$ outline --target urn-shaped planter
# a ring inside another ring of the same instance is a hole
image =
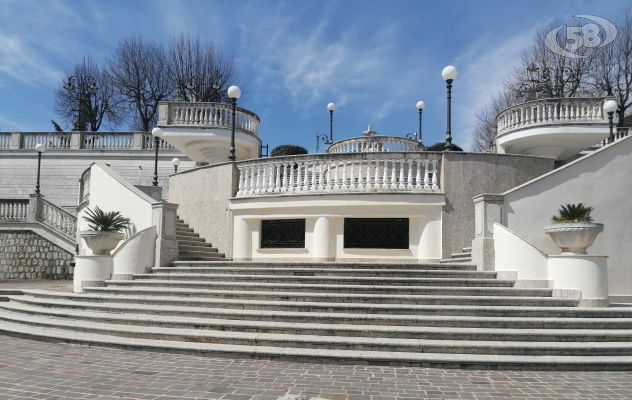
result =
[[[111,252],[124,237],[124,234],[119,232],[93,231],[81,231],[80,235],[84,240],[86,244],[92,251],[96,255],[110,255]]]
[[[597,235],[603,231],[603,224],[597,223],[560,223],[553,224],[545,228],[544,232],[550,236],[557,246],[561,248],[563,254],[586,254],[586,249],[592,245]]]

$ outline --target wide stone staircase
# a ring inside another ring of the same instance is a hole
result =
[[[553,289],[517,287],[514,281],[498,278],[495,272],[483,272],[466,263],[444,264],[270,263],[199,261],[176,261],[170,267],[156,268],[150,273],[134,275],[133,279],[108,281],[105,287],[87,288],[85,295],[41,290],[25,290],[23,296],[8,296],[9,302],[0,303],[0,333],[49,341],[233,357],[275,358],[295,361],[478,368],[587,369],[632,369],[632,308],[578,308],[578,298],[553,297]]]

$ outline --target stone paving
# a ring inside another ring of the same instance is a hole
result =
[[[490,371],[314,364],[244,359],[231,359],[125,350],[50,343],[0,336],[0,400],[11,399],[154,399],[291,400],[386,400],[439,399],[632,399],[632,371],[620,372],[588,372]]]

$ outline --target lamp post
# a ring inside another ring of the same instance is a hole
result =
[[[42,155],[46,150],[46,146],[40,143],[38,143],[34,148],[38,155],[37,174],[35,193],[39,195],[41,193],[40,190],[40,179],[41,161]]]
[[[152,134],[154,138],[154,144],[153,144],[155,152],[154,163],[154,172],[152,186],[158,186],[158,158],[159,154],[160,140],[159,135],[161,131],[159,128],[155,128],[152,130]]]
[[[329,139],[329,143],[327,144],[332,144],[333,142],[333,113],[336,107],[335,103],[332,102],[327,104],[327,110],[329,111],[330,117],[330,126]]]
[[[237,86],[233,85],[228,88],[227,93],[231,101],[232,105],[232,115],[231,136],[231,140],[229,152],[230,152],[229,156],[229,160],[234,161],[236,160],[235,151],[235,134],[236,112],[236,103],[241,95],[241,89]]]
[[[445,150],[450,150],[452,144],[451,125],[451,102],[452,82],[456,79],[457,75],[457,70],[455,67],[450,65],[445,67],[442,71],[442,77],[446,83],[447,93],[447,122],[446,137]]]
[[[609,126],[609,132],[608,143],[612,143],[614,140],[613,121],[613,117],[614,113],[618,108],[618,104],[613,100],[608,100],[604,103],[603,107],[603,111],[608,114]]]
[[[171,160],[171,163],[174,168],[174,173],[177,173],[178,167],[180,165],[181,161],[180,159],[176,157]]]

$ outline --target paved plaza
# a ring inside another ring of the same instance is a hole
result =
[[[0,399],[174,399],[276,400],[280,399],[381,400],[414,399],[632,399],[632,372],[583,372],[493,371],[311,364],[243,359],[230,359],[125,350],[50,343],[0,336]]]

